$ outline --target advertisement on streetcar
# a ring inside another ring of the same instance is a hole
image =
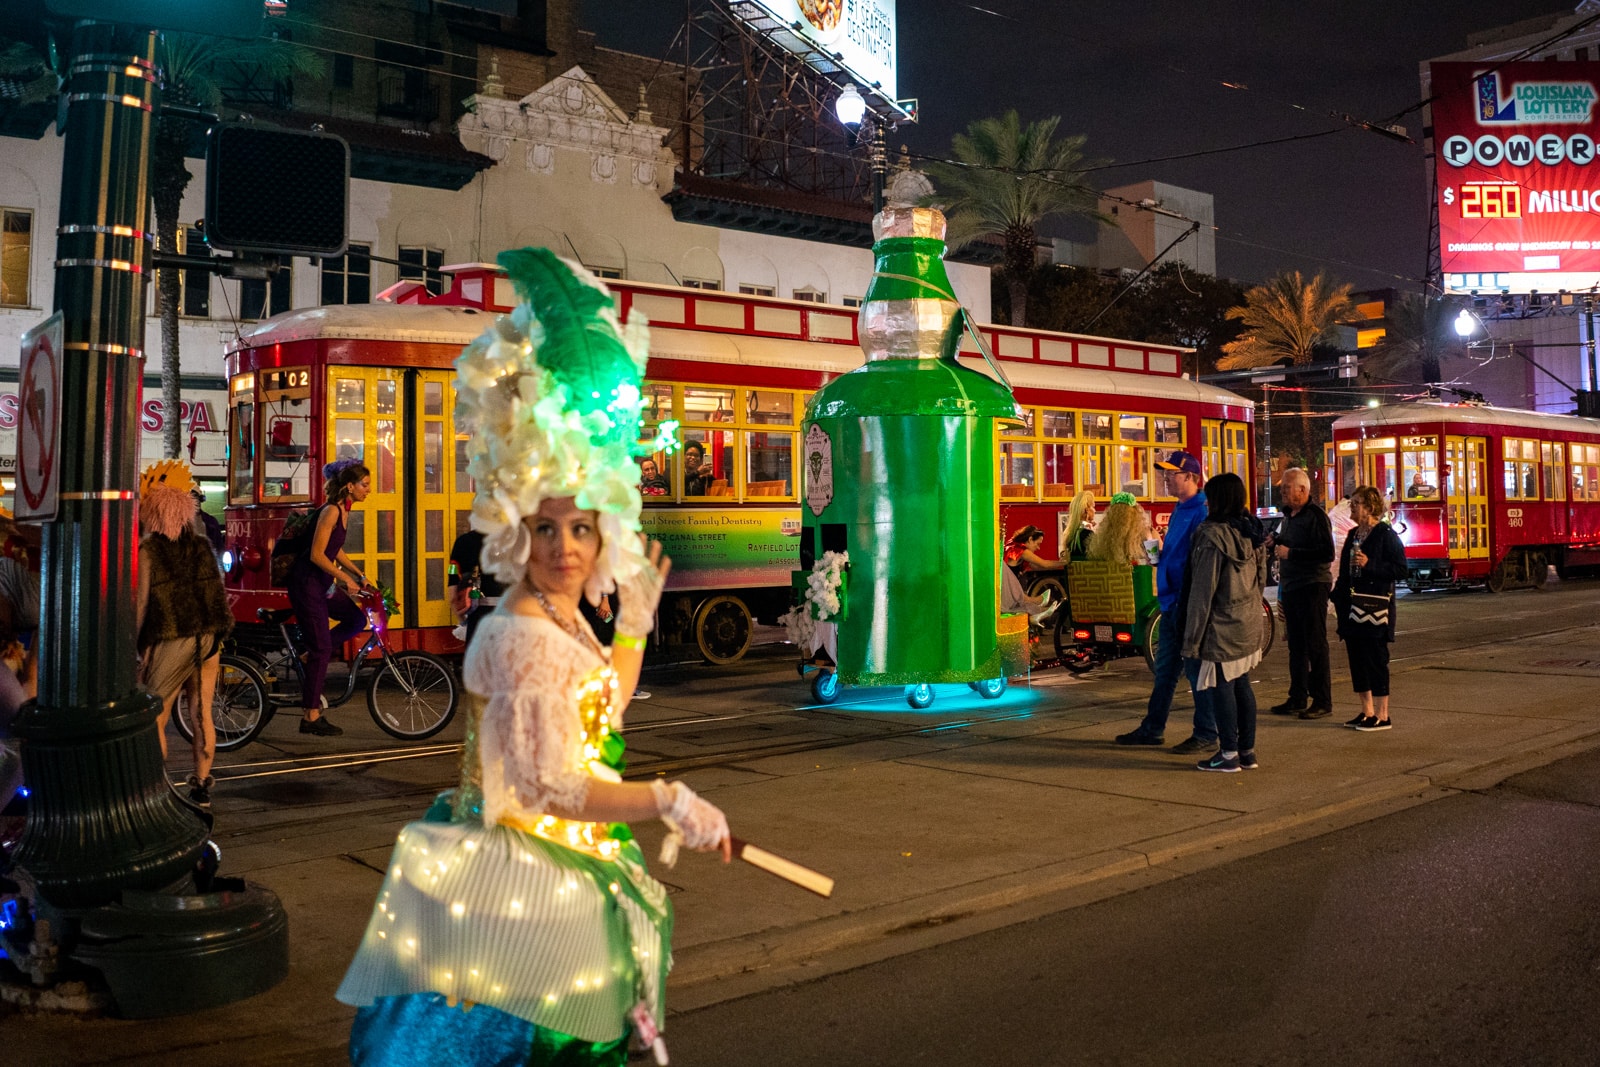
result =
[[[645,534],[661,543],[673,562],[667,585],[668,590],[753,588],[789,585],[791,572],[798,566],[801,519],[798,506],[781,509],[734,510],[646,508],[641,518]]]

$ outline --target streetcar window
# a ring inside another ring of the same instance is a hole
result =
[[[690,497],[728,496],[734,495],[728,480],[735,446],[735,436],[729,431],[697,429],[684,429],[684,447],[680,455],[683,475],[683,496]]]
[[[1600,499],[1600,446],[1575,443],[1571,444],[1572,500],[1596,501]]]
[[[1022,417],[1020,421],[1007,419],[1000,424],[1000,431],[1003,436],[1032,436],[1034,432],[1035,420],[1035,408],[1022,408]]]
[[[424,512],[424,551],[431,553],[445,552],[444,511],[436,509],[429,509]]]
[[[1430,500],[1439,498],[1438,453],[1432,450],[1421,451],[1402,451],[1403,498],[1407,500]]]
[[[283,502],[309,500],[312,474],[319,466],[311,449],[311,373],[309,368],[289,367],[263,371],[260,375],[260,450],[263,460],[260,477],[262,499]]]
[[[443,423],[434,421],[424,423],[423,444],[423,493],[443,493],[444,446],[443,441]]]
[[[375,447],[372,462],[368,465],[373,472],[375,479],[374,490],[379,493],[391,493],[396,491],[396,421],[392,419],[380,419],[375,421]]]
[[[444,383],[439,381],[425,381],[423,385],[423,415],[428,416],[443,416],[443,393]]]
[[[788,391],[750,390],[747,394],[747,422],[754,424],[766,424],[793,425],[795,421],[794,393]]]
[[[1039,447],[1040,470],[1039,475],[1044,497],[1048,499],[1068,499],[1074,495],[1076,482],[1074,445],[1070,444],[1042,443]]]
[[[335,424],[335,460],[354,459],[365,461],[364,437],[365,421],[360,419],[336,419]]]
[[[1367,466],[1366,484],[1376,489],[1391,506],[1397,498],[1396,491],[1399,474],[1395,457],[1396,438],[1367,440],[1364,447]]]
[[[645,421],[652,423],[674,418],[674,413],[671,385],[659,383],[646,383],[643,392]]]
[[[380,510],[374,513],[376,517],[376,551],[380,554],[391,553],[395,552],[395,513],[391,510]]]
[[[337,379],[335,383],[335,394],[334,409],[336,413],[345,413],[360,414],[365,412],[365,382],[359,379]]]
[[[1040,432],[1043,437],[1064,438],[1070,438],[1074,436],[1073,429],[1076,416],[1073,412],[1048,409],[1043,409],[1041,413]]]
[[[1001,478],[1001,497],[1015,499],[1035,499],[1035,461],[1033,444],[1009,441],[1002,441],[1000,448]]]
[[[251,504],[255,502],[255,432],[254,375],[245,375],[234,379],[229,432],[229,501],[235,504]]]
[[[666,453],[659,451],[639,459],[640,471],[639,489],[645,503],[659,502],[659,498],[670,497],[671,487],[666,475]]]
[[[1118,435],[1121,440],[1127,441],[1146,442],[1150,440],[1149,429],[1149,419],[1143,416],[1129,415],[1120,415],[1118,422]]]
[[[376,414],[396,414],[397,382],[390,380],[379,380],[376,384]]]
[[[1222,434],[1221,422],[1212,420],[1202,420],[1202,432],[1200,457],[1203,470],[1214,474],[1223,471]],[[1170,496],[1170,487],[1166,478],[1162,478],[1159,484],[1164,496]]]
[[[1178,418],[1164,418],[1158,417],[1154,420],[1155,434],[1154,439],[1156,443],[1181,446],[1183,442],[1183,420]]]
[[[684,388],[683,395],[684,420],[691,422],[721,423],[734,421],[735,390],[731,389],[721,389],[689,386]]]
[[[1083,412],[1082,417],[1082,429],[1081,436],[1086,439],[1095,440],[1110,440],[1113,436],[1113,418],[1111,414],[1103,413]]]
[[[1107,497],[1113,494],[1113,490],[1108,489],[1107,477],[1110,471],[1110,446],[1100,445],[1080,445],[1078,449],[1080,461],[1080,485],[1098,497]]]
[[[1539,500],[1538,462],[1539,456],[1539,442],[1525,439],[1506,438],[1502,440],[1503,463],[1503,485],[1506,498],[1510,500]]]
[[[364,523],[365,519],[365,512],[359,508],[352,508],[346,517],[346,541],[344,550],[348,555],[357,556],[364,554],[366,550]]]
[[[1543,483],[1544,499],[1552,501],[1564,501],[1566,497],[1566,460],[1565,445],[1561,443],[1541,442],[1541,463],[1543,474]]]
[[[749,497],[793,497],[793,448],[795,435],[791,433],[763,432],[746,433],[746,492]]]
[[[1139,498],[1149,497],[1149,449],[1119,444],[1117,448],[1117,490],[1130,493]]]
[[[469,473],[471,435],[457,432],[455,444],[455,491],[459,493],[471,493],[476,491],[475,481]]]

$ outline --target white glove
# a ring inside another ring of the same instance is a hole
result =
[[[699,851],[708,851],[716,848],[730,833],[726,817],[720,809],[701,798],[681,781],[667,782],[657,778],[651,784],[657,803],[659,816],[673,834],[681,838],[689,848]]]
[[[632,578],[618,582],[618,599],[615,629],[617,633],[630,638],[647,638],[654,630],[656,613],[670,564],[658,565],[654,559],[649,559]],[[657,546],[651,555],[659,560],[661,551]]]

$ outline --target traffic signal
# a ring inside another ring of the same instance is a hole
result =
[[[205,229],[207,242],[214,250],[337,257],[345,252],[350,150],[343,139],[327,133],[281,129],[238,123],[214,125],[208,136]]]

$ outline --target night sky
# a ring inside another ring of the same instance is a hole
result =
[[[1143,160],[1343,127],[1330,110],[1377,122],[1419,101],[1418,63],[1465,47],[1467,34],[1538,15],[1573,11],[1576,0],[1347,0],[1342,3],[1291,4],[1281,0],[1064,2],[1056,0],[898,0],[900,96],[920,98],[922,123],[891,134],[891,144],[934,156],[947,153],[950,137],[970,121],[1015,108],[1027,119],[1060,114],[1062,132],[1086,134],[1088,154],[1123,164],[1089,176],[1101,189],[1152,179],[1212,193],[1216,201],[1218,273],[1252,283],[1285,269],[1325,270],[1358,288],[1413,287],[1425,268],[1428,211],[1418,111],[1402,120],[1418,144],[1410,146],[1350,127],[1328,137],[1187,160],[1147,163]],[[587,23],[606,45],[660,55],[683,13],[680,4],[658,0],[584,0]],[[1088,237],[1089,228],[1058,229],[1064,236]]]

